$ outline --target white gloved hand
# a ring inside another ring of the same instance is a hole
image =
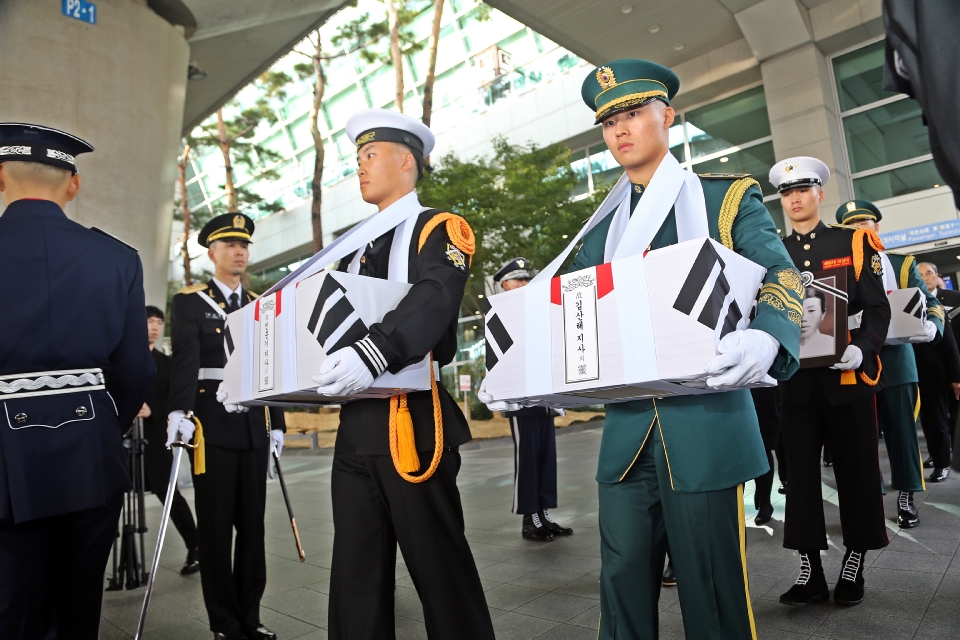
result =
[[[855,370],[861,366],[863,359],[863,354],[859,347],[852,344],[846,347],[840,362],[833,365],[829,368],[839,370]]]
[[[275,480],[278,475],[276,472],[276,463],[272,455],[274,450],[276,450],[277,457],[280,458],[284,443],[284,431],[277,429],[275,429],[270,431],[270,451],[268,454],[268,477]]]
[[[771,385],[776,385],[776,381],[767,374],[775,359],[780,347],[779,342],[767,333],[759,330],[747,329],[732,332],[725,336],[718,345],[718,355],[705,365],[705,372],[710,375],[706,382],[709,388],[717,390],[728,390],[762,382]]]
[[[477,395],[479,400],[483,403],[492,411],[516,411],[524,407],[518,403],[514,403],[503,401],[494,401],[492,395],[486,392],[485,381],[485,377],[481,382],[480,388]]]
[[[179,441],[185,444],[190,442],[193,437],[196,426],[193,421],[185,417],[185,412],[178,410],[168,413],[167,439],[165,447],[170,448],[174,442]]]
[[[354,349],[350,347],[345,347],[328,356],[321,366],[318,374],[311,378],[318,384],[317,393],[322,395],[337,396],[352,395],[363,391],[370,387],[374,381],[374,376]]]
[[[220,402],[228,413],[244,413],[249,411],[249,407],[245,405],[227,403],[228,398],[228,394],[224,389],[224,383],[222,381],[218,388],[216,396],[217,401]]]
[[[567,414],[565,414],[565,409],[561,408],[551,407],[550,410],[553,416],[558,417],[563,417]]]
[[[906,341],[913,344],[931,342],[937,337],[938,331],[935,323],[929,320],[925,320],[923,323],[924,336],[912,337]]]

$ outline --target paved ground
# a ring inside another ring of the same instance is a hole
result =
[[[499,639],[585,640],[595,638],[598,618],[599,543],[596,488],[593,479],[601,432],[598,427],[563,430],[558,438],[561,507],[553,513],[557,520],[576,529],[576,535],[547,544],[521,540],[519,518],[509,513],[512,497],[512,447],[508,441],[487,442],[480,448],[465,447],[459,481],[465,512],[468,538],[473,549]],[[957,640],[960,634],[960,481],[953,478],[918,495],[922,526],[902,533],[889,521],[891,544],[881,553],[867,554],[866,599],[862,605],[846,610],[827,604],[797,610],[780,605],[776,599],[794,580],[799,566],[795,554],[782,548],[783,496],[778,496],[773,528],[753,528],[752,485],[747,488],[749,578],[759,636],[763,640],[794,640],[799,638]],[[330,559],[333,536],[329,491],[331,457],[327,455],[285,457],[285,471],[308,559],[304,565],[298,561],[277,482],[269,482],[267,513],[268,584],[262,603],[262,621],[283,639],[325,640]],[[171,530],[148,620],[146,638],[172,640],[210,639],[198,576],[180,577],[178,570],[186,553],[178,536]],[[144,589],[106,594],[102,639],[129,639],[135,629]],[[426,638],[418,599],[403,565],[397,564],[397,639]],[[832,471],[823,470],[825,507],[831,543],[824,562],[828,580],[833,586],[843,559]],[[661,638],[684,638],[677,589],[665,589],[661,596]],[[154,531],[160,514],[159,503],[149,497],[150,528]],[[887,516],[895,516],[895,493],[885,498]],[[881,445],[882,464],[887,479],[890,471]],[[183,493],[192,502],[192,490]]]

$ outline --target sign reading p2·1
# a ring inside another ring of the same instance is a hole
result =
[[[83,0],[62,0],[62,11],[63,15],[95,25],[97,18],[97,8],[94,3]]]

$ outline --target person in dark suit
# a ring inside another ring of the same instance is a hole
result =
[[[147,342],[142,266],[137,251],[113,237],[69,220],[62,209],[81,189],[75,156],[94,150],[88,143],[62,131],[31,124],[1,123],[0,128],[0,190],[6,209],[0,220],[0,268],[4,311],[0,316],[0,400],[3,425],[0,429],[0,639],[15,640],[58,638],[97,640],[99,633],[104,571],[115,538],[124,493],[132,488],[122,437],[134,420],[150,388],[155,373]]]
[[[766,450],[769,469],[765,474],[755,479],[755,487],[754,504],[758,512],[754,522],[757,526],[767,524],[772,519],[773,511],[771,496],[774,474],[774,453],[777,449],[780,438],[780,407],[777,387],[750,389],[759,422],[761,436]]]
[[[523,538],[538,541],[553,541],[555,537],[573,535],[573,529],[558,524],[549,517],[548,508],[557,508],[557,477],[555,415],[563,415],[561,410],[544,407],[526,407],[519,410],[503,412],[510,422],[515,451],[515,466],[513,513],[523,515],[521,534]],[[525,258],[519,257],[509,261],[492,277],[506,292],[524,286],[531,280],[532,267]]]
[[[254,301],[258,296],[240,286],[246,268],[254,222],[242,213],[228,213],[211,219],[198,234],[198,243],[208,248],[208,255],[215,266],[215,276],[205,283],[184,287],[172,300],[171,323],[172,359],[168,405],[167,447],[178,437],[186,443],[194,436],[194,429],[202,433],[204,466],[198,464],[202,456],[192,457],[202,588],[211,628],[217,640],[275,640],[276,635],[260,623],[260,602],[266,583],[266,563],[264,550],[266,481],[271,446],[282,449],[285,424],[282,410],[258,408],[245,412],[229,413],[216,398],[225,365],[224,330],[226,315]],[[230,552],[236,530],[235,553]]]
[[[149,345],[156,366],[157,376],[151,391],[138,416],[143,419],[146,444],[144,455],[144,467],[147,488],[155,494],[162,504],[165,500],[173,461],[172,451],[165,447],[167,420],[167,396],[169,392],[170,372],[170,357],[157,348],[157,341],[163,336],[165,321],[164,312],[155,306],[146,306]],[[181,570],[182,575],[195,574],[200,568],[196,525],[190,507],[180,492],[176,489],[171,507],[170,517],[181,536],[188,551],[187,558]]]

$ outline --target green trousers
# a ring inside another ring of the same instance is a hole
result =
[[[917,423],[920,407],[917,383],[908,383],[885,388],[876,395],[878,418],[883,431],[891,467],[891,486],[898,491],[925,491],[922,462],[917,433]]]
[[[600,584],[601,612],[598,640],[653,640],[658,638],[658,603],[668,538],[687,640],[756,640],[756,634],[747,581],[743,485],[718,491],[695,493],[674,491],[671,487],[670,470],[658,429],[653,429],[633,464],[620,483],[599,483],[599,520],[602,564]]]

